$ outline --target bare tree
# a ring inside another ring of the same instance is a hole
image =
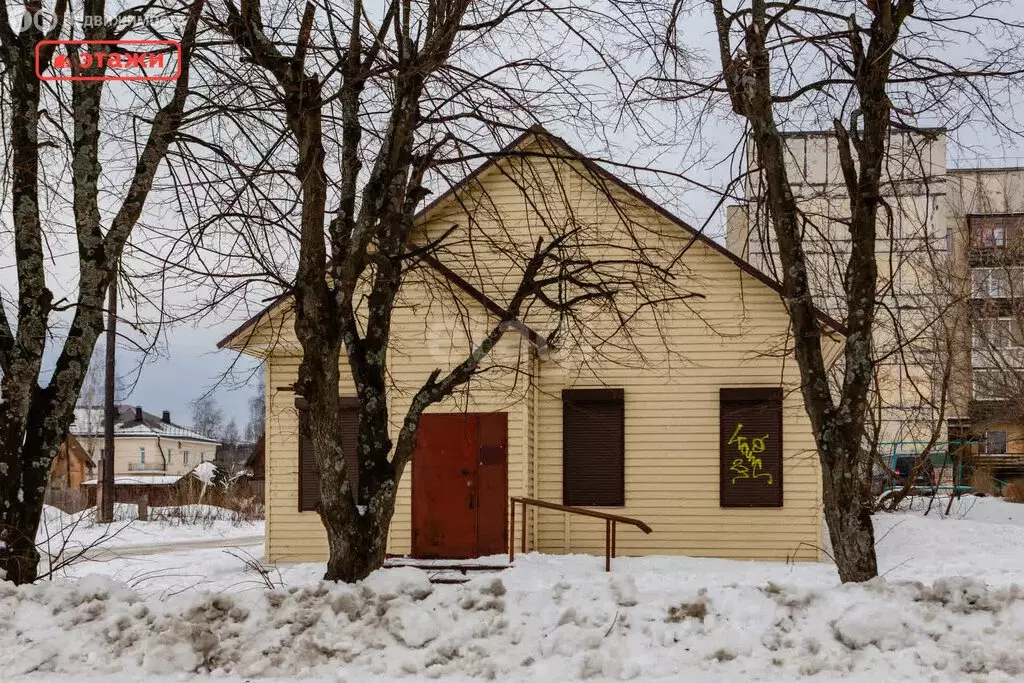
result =
[[[717,66],[707,73],[677,67],[674,58],[683,42],[684,3],[653,3],[651,16],[667,16],[654,44],[658,70],[641,84],[645,96],[693,105],[700,126],[727,105],[745,127],[752,159],[748,174],[757,177],[789,310],[805,405],[815,432],[822,470],[825,512],[841,580],[864,581],[877,575],[871,512],[874,506],[870,485],[873,455],[866,429],[879,362],[875,347],[881,337],[879,238],[899,223],[899,212],[891,203],[901,168],[893,153],[915,147],[915,140],[936,140],[939,126],[954,129],[965,123],[982,123],[999,134],[1016,134],[1007,103],[1010,86],[1020,87],[1020,25],[1006,3],[981,2],[916,3],[912,0],[774,3],[763,0],[735,3],[709,1],[717,43]],[[797,189],[802,168],[791,160],[786,127],[828,129],[837,156],[839,193],[820,216],[810,211]],[[843,350],[841,379],[830,383],[812,302],[823,293],[814,287],[813,250],[823,249],[838,268],[830,273],[840,293],[837,305],[849,331]]]
[[[218,438],[221,434],[224,414],[213,396],[209,394],[205,394],[194,402],[192,412],[192,425],[194,430],[209,438]],[[237,438],[237,425],[235,429]]]
[[[414,216],[425,198],[463,173],[495,158],[495,148],[526,132],[542,115],[549,121],[597,122],[601,99],[585,78],[599,68],[612,74],[615,64],[585,34],[605,21],[583,4],[555,8],[532,0],[474,3],[463,0],[394,1],[372,9],[358,1],[347,7],[309,2],[298,13],[289,3],[227,2],[221,28],[236,44],[242,59],[226,62],[224,71],[233,99],[221,113],[239,133],[213,149],[214,164],[224,163],[235,177],[227,184],[187,178],[188,187],[227,192],[213,201],[222,236],[205,210],[190,236],[218,268],[214,278],[219,297],[245,289],[237,260],[225,243],[242,244],[250,271],[247,277],[294,296],[294,329],[303,350],[295,391],[307,401],[306,421],[320,478],[319,514],[326,529],[330,554],[325,579],[356,581],[381,565],[401,479],[412,457],[420,417],[427,408],[452,396],[483,371],[491,352],[508,333],[524,332],[538,345],[545,342],[521,321],[529,310],[548,310],[551,327],[559,336],[588,336],[584,308],[612,310],[624,329],[641,309],[686,297],[681,268],[671,274],[666,266],[678,253],[659,261],[635,246],[605,263],[588,258],[583,246],[594,228],[566,212],[552,218],[539,206],[545,232],[525,244],[505,235],[480,235],[471,216],[465,230],[430,237],[419,232]],[[388,361],[394,342],[392,325],[403,284],[416,280],[450,294],[457,277],[430,279],[445,270],[444,253],[495,252],[514,269],[511,281],[500,281],[501,300],[487,305],[495,319],[454,366],[437,368],[415,389],[395,435],[390,432]],[[342,378],[350,376],[359,402],[357,456],[361,507],[350,489],[339,429]],[[533,154],[541,166],[569,167],[565,147],[550,140]],[[611,194],[601,170],[586,163],[574,171],[587,183]],[[524,201],[546,178],[521,178]],[[550,200],[562,209],[568,190],[551,186]],[[240,153],[239,141],[243,139],[259,152]],[[499,207],[484,198],[479,215]],[[624,218],[624,230],[643,229]],[[569,58],[561,43],[579,49]],[[297,270],[289,270],[288,256],[297,260]]]
[[[57,1],[51,26],[46,27],[40,1],[25,0],[22,18],[9,16],[9,3],[0,3],[0,86],[6,163],[3,208],[11,213],[18,288],[13,307],[0,297],[0,571],[16,584],[35,580],[39,556],[35,542],[51,461],[67,432],[99,332],[103,330],[104,294],[117,273],[120,256],[143,210],[166,152],[181,125],[189,88],[189,68],[202,2],[172,2],[160,10],[187,19],[182,32],[181,75],[174,83],[111,92],[106,80],[42,81],[39,75],[60,75],[53,64],[55,45],[41,41],[70,36],[95,40],[123,38],[122,30],[110,23],[92,22],[79,34],[68,1]],[[77,257],[77,296],[56,299],[46,271],[47,250],[65,234],[60,212],[70,213]],[[63,314],[71,317],[48,379],[43,372],[44,349]],[[85,47],[72,45],[67,57],[76,76],[102,76],[109,62],[95,59],[88,68],[80,57]],[[109,126],[118,113],[133,120],[134,134],[123,137]],[[84,15],[105,17],[106,2],[87,0],[80,5]],[[107,143],[121,156],[105,155]],[[107,186],[111,174],[117,176],[118,186]]]
[[[256,443],[264,434],[265,428],[265,408],[266,404],[265,393],[262,388],[260,391],[249,398],[248,403],[249,418],[246,424],[244,437],[246,442],[252,444]]]
[[[221,441],[224,445],[234,447],[238,445],[240,440],[240,433],[236,422],[233,417],[224,428],[220,436]]]

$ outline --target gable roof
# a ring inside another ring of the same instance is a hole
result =
[[[691,236],[693,243],[700,243],[725,257],[740,269],[783,297],[782,284],[692,226],[684,220],[656,202],[629,183],[604,168],[540,125],[535,125],[523,132],[457,183],[425,205],[414,217],[414,222],[418,222],[436,208],[467,188],[504,159],[520,155],[516,150],[532,139],[542,139],[553,143],[565,153],[564,160],[580,162],[593,175],[624,191],[630,196]],[[426,254],[418,257],[424,262],[495,315],[502,316],[505,312],[504,308],[431,255]],[[243,334],[252,330],[259,321],[279,305],[291,299],[290,292],[277,297],[267,306],[218,342],[217,348],[224,348]],[[845,325],[815,306],[814,311],[821,322],[841,334],[847,333]],[[517,319],[516,329],[539,347],[544,347],[546,339]]]
[[[159,417],[141,410],[141,420],[138,414],[140,409],[130,405],[120,404],[115,407],[114,437],[147,437],[177,439],[218,444],[220,442],[196,431],[170,422],[165,422]],[[74,410],[74,420],[70,429],[71,433],[78,436],[104,436],[104,408],[100,406],[76,406]]]
[[[783,297],[783,286],[773,277],[757,268],[749,262],[695,228],[678,216],[653,200],[631,184],[615,175],[577,150],[563,139],[536,125],[519,138],[519,143],[510,144],[498,155],[503,155],[522,142],[524,136],[532,132],[554,143],[565,151],[569,159],[582,163],[590,173],[623,190],[632,197],[662,217],[691,235],[693,243],[700,243],[712,249],[728,259],[742,271],[753,277]],[[814,310],[820,321],[837,332],[846,335],[847,329],[845,325],[815,306]],[[449,193],[458,189],[457,185]],[[442,199],[443,195],[432,204]],[[432,207],[428,206],[424,211]]]
[[[80,461],[90,468],[96,466],[90,457],[88,453],[75,436],[74,434],[69,433],[64,441],[59,448],[59,453],[68,454],[72,459]]]

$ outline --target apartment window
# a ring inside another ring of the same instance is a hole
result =
[[[1017,279],[1023,274],[1019,268],[974,268],[972,274],[973,296],[977,299],[995,299],[1008,298],[1012,296],[1012,287],[1010,283],[1011,276]]]
[[[996,226],[990,225],[979,228],[979,242],[982,247],[1004,247],[1006,243],[1005,232],[1005,228],[1001,225]]]
[[[989,274],[989,296],[992,298],[1003,298],[1007,296],[1008,287],[1007,286],[1007,273],[1001,269],[993,269]]]
[[[170,465],[172,461],[173,455],[173,449],[168,448],[166,454],[166,456],[167,464]]]
[[[967,216],[971,239],[972,247],[985,249],[1002,248],[1016,239],[1024,226],[1024,214],[990,214],[986,215],[971,215]]]
[[[182,455],[183,459],[183,464],[188,466],[190,457],[190,453],[188,450],[184,450]]]
[[[205,461],[205,452],[201,452],[200,455],[200,461],[201,463]]]
[[[140,466],[145,466],[145,448],[140,446],[139,451],[139,462]]]
[[[1003,430],[989,430],[985,432],[985,453],[991,455],[1003,455],[1007,453],[1007,432]]]
[[[563,414],[563,504],[578,506],[625,506],[624,453],[624,389],[582,389],[578,390],[562,390]]]
[[[973,394],[974,400],[996,400],[1003,397],[1003,385],[1002,378],[1003,371],[991,368],[973,368],[972,373]]]
[[[1014,318],[989,318],[978,320],[975,324],[974,344],[976,349],[1011,349],[1020,347],[1022,342],[1020,323]]]
[[[979,299],[988,298],[988,278],[990,269],[980,268],[974,268],[972,271],[972,292],[974,298]]]

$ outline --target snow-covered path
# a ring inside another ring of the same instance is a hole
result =
[[[53,556],[66,552],[96,548],[108,549],[135,546],[165,546],[171,544],[186,544],[196,541],[225,541],[241,538],[245,539],[262,538],[264,531],[264,521],[242,521],[231,511],[204,505],[193,505],[174,508],[150,508],[150,521],[136,520],[137,511],[134,505],[118,504],[115,513],[115,521],[109,524],[97,523],[94,518],[94,508],[78,513],[67,513],[46,505],[37,535],[37,543],[42,553]]]
[[[244,548],[262,545],[265,537],[261,535],[240,536],[227,538],[202,539],[187,541],[177,541],[162,543],[119,545],[115,545],[108,547],[101,546],[84,550],[84,559],[95,560],[136,557],[166,553],[177,553],[192,550],[199,550],[217,548]]]

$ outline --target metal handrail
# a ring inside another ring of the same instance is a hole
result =
[[[628,524],[637,528],[647,534],[653,533],[651,527],[641,520],[633,518],[572,506],[568,506],[525,497],[514,496],[509,499],[511,504],[509,544],[509,563],[514,562],[515,539],[516,504],[522,504],[521,535],[521,552],[526,553],[527,520],[526,511],[526,505],[605,520],[606,560],[606,571],[610,571],[611,565],[611,559],[616,555],[616,527],[618,523]]]

